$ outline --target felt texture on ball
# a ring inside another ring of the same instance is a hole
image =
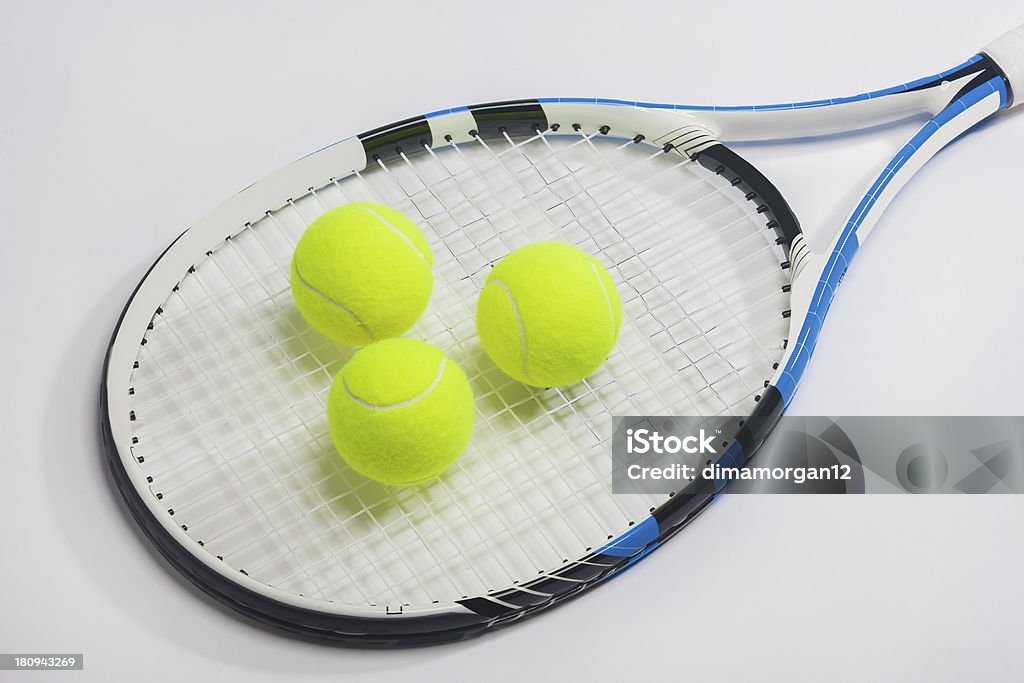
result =
[[[371,344],[358,351],[335,377],[328,398],[327,411],[329,430],[336,449],[353,469],[366,477],[387,485],[408,486],[422,483],[438,476],[458,458],[470,440],[474,419],[474,403],[471,389],[463,370],[435,347],[421,341],[405,338],[394,338]]]
[[[507,255],[493,268],[479,297],[476,315],[477,328],[483,348],[494,363],[513,379],[535,387],[567,386],[583,380],[604,363],[618,338],[622,317],[621,301],[609,274],[593,257],[565,243],[543,242],[529,245]]]
[[[433,256],[424,236],[412,221],[395,209],[366,202],[357,202],[338,207],[324,214],[311,224],[299,240],[292,259],[290,281],[292,294],[298,309],[308,323],[322,334],[344,345],[359,346],[405,333],[416,321],[427,307],[433,284]]]

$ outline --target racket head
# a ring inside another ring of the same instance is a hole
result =
[[[642,557],[704,509],[718,490],[714,481],[662,494],[612,494],[609,445],[615,415],[701,414],[738,416],[717,459],[724,464],[743,463],[756,451],[784,407],[772,385],[789,330],[789,253],[800,240],[799,226],[779,193],[754,167],[712,137],[698,115],[590,102],[543,102],[530,100],[456,108],[382,127],[314,153],[242,192],[178,238],[149,270],[124,309],[107,353],[102,391],[104,442],[114,480],[136,521],[168,561],[207,593],[259,622],[303,636],[368,646],[410,645],[457,639],[549,607],[596,584]],[[357,476],[332,452],[322,408],[331,379],[351,353],[305,327],[291,301],[286,278],[291,250],[305,226],[330,207],[367,198],[404,210],[422,226],[437,258],[435,292],[427,313],[409,334],[438,345],[467,371],[477,399],[477,427],[469,451],[451,471],[426,486],[391,490]],[[570,242],[598,258],[615,279],[625,310],[621,341],[604,367],[578,386],[537,391],[517,384],[493,368],[475,340],[474,300],[491,266],[512,249],[544,238]]]

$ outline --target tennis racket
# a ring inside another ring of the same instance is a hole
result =
[[[695,481],[669,493],[617,495],[610,490],[612,415],[733,415],[714,461],[740,467],[756,453],[793,397],[837,288],[859,247],[897,192],[928,159],[974,125],[1024,96],[1024,28],[1020,26],[954,68],[904,84],[851,97],[761,106],[710,107],[578,98],[516,100],[441,110],[380,127],[317,151],[242,191],[177,238],[150,268],[129,299],[113,334],[105,361],[101,395],[105,453],[117,487],[146,536],[170,564],[206,593],[262,624],[305,637],[366,646],[399,646],[456,640],[555,606],[635,563],[695,518],[720,492],[721,482]],[[471,446],[441,478],[417,487],[389,488],[358,476],[333,452],[324,415],[330,381],[352,353],[311,331],[296,311],[289,290],[289,259],[300,235],[321,213],[361,199],[394,206],[420,224],[437,258],[433,296],[426,313],[409,334],[438,346],[467,372],[475,395],[477,418]],[[599,259],[615,280],[625,311],[620,341],[603,367],[578,385],[542,390],[519,385],[497,370],[482,351],[473,325],[476,298],[492,266],[513,249],[541,240],[567,241]],[[772,183],[724,142],[820,136],[915,118],[924,124],[882,168],[824,253],[809,249],[792,209]]]

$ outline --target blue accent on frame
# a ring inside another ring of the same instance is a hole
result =
[[[539,103],[564,103],[593,104],[687,111],[710,111],[719,112],[742,111],[754,112],[803,109],[836,105],[872,99],[905,92],[935,82],[936,84],[947,76],[982,60],[982,55],[975,55],[963,63],[939,73],[895,86],[852,96],[799,102],[751,105],[713,106],[659,103],[600,98],[538,98]]]
[[[727,467],[737,467],[742,465],[746,460],[741,442],[734,440],[727,450],[717,462],[720,466]]]
[[[597,552],[606,555],[616,557],[634,557],[634,561],[648,552],[645,548],[652,546],[660,535],[660,530],[656,520],[653,516],[649,516],[640,523],[635,525],[622,535],[600,548]]]
[[[424,114],[424,118],[428,119],[470,110],[468,106],[460,106],[452,108],[439,110]]]
[[[1004,108],[1007,98],[1005,83],[1002,78],[997,76],[970,91],[951,103],[918,131],[893,157],[876,179],[851,215],[830,255],[825,268],[813,294],[807,314],[790,357],[776,385],[783,398],[784,405],[788,405],[817,342],[822,323],[840,283],[859,246],[857,232],[885,189],[928,140],[945,125],[967,110],[995,93],[1001,98],[999,108]]]

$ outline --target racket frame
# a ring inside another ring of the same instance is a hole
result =
[[[721,491],[717,481],[676,496],[629,531],[571,565],[538,580],[551,592],[532,586],[507,589],[537,599],[511,601],[507,593],[468,598],[458,604],[411,610],[338,605],[326,612],[322,601],[271,589],[199,548],[150,491],[132,446],[129,389],[137,352],[168,293],[166,288],[146,284],[178,282],[215,243],[316,188],[372,165],[429,147],[438,148],[483,138],[522,137],[562,124],[641,140],[696,160],[747,190],[761,204],[789,255],[792,274],[791,337],[782,361],[749,420],[737,427],[737,436],[719,462],[726,466],[744,464],[753,456],[790,402],[819,336],[822,321],[854,254],[894,195],[931,156],[971,127],[1013,101],[1006,77],[989,57],[981,53],[952,69],[898,86],[851,97],[795,103],[733,107],[711,107],[579,98],[551,98],[493,103],[442,110],[377,129],[321,149],[242,191],[182,234],[157,259],[127,302],[112,336],[104,363],[101,402],[102,436],[114,482],[144,533],[170,564],[208,594],[258,622],[304,637],[365,646],[415,645],[459,639],[546,608],[571,597],[636,562],[696,517]],[[797,219],[773,184],[721,142],[815,136],[875,126],[920,116],[932,116],[912,139],[883,168],[824,253],[812,253],[803,240]]]

